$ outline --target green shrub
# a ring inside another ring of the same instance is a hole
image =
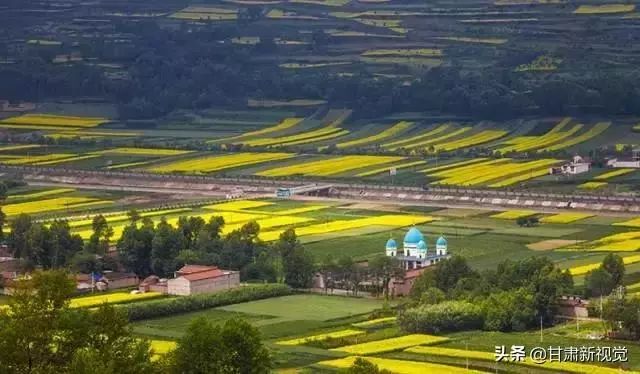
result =
[[[428,305],[421,305],[417,307],[408,309],[401,313],[398,318],[398,322],[403,329],[408,332],[431,333],[438,333],[448,331],[455,331],[479,329],[483,326],[483,318],[481,309],[477,306],[468,302],[458,301],[447,301],[438,304]]]
[[[216,293],[187,296],[151,301],[142,303],[130,304],[121,307],[126,310],[130,321],[142,320],[195,311],[222,306],[281,296],[289,295],[293,292],[291,288],[282,284],[265,284],[261,285],[251,285]]]

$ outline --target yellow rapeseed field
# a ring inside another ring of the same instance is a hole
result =
[[[565,224],[574,222],[595,216],[593,214],[583,213],[560,213],[553,215],[544,217],[540,219],[540,222],[547,223],[556,223]]]
[[[436,147],[440,143],[444,142],[461,135],[467,132],[473,128],[471,127],[462,127],[450,132],[440,136],[432,138],[428,138],[424,140],[402,145],[400,148],[408,149],[409,150],[418,148],[421,149],[427,149],[431,146]]]
[[[299,118],[286,118],[276,125],[272,126],[262,129],[245,133],[237,136],[219,140],[213,140],[209,142],[222,142],[240,139],[245,138],[261,136],[273,133],[290,129],[298,125],[304,118]]]
[[[576,14],[600,14],[623,13],[632,12],[635,8],[635,4],[603,4],[601,5],[581,5],[573,12]]]
[[[191,208],[175,208],[173,209],[167,209],[144,212],[139,212],[140,217],[146,217],[163,216],[172,215],[180,213],[184,213],[188,212],[192,210]],[[129,215],[125,212],[121,211],[119,212],[114,212],[108,215],[103,215],[106,221],[110,223],[129,220]],[[88,226],[92,224],[93,220],[96,215],[90,215],[85,218],[76,220],[72,220],[68,222],[70,227],[73,228],[77,227]]]
[[[462,37],[437,37],[437,39],[469,43],[487,44],[496,45],[507,43],[506,42],[509,40],[501,38],[484,38]]]
[[[326,333],[320,334],[282,341],[279,341],[275,344],[282,345],[301,345],[313,341],[320,341],[330,339],[334,339],[364,334],[365,331],[350,329],[343,330]]]
[[[638,218],[636,218],[629,220],[621,222],[614,223],[611,225],[618,226],[636,227],[640,227],[640,217]]]
[[[421,224],[433,221],[435,218],[428,216],[404,215],[383,215],[381,216],[360,218],[352,220],[340,220],[330,221],[326,223],[320,223],[296,228],[296,235],[301,236],[323,234],[373,226],[382,226],[392,228],[404,227],[412,225]],[[280,229],[275,231],[266,231],[260,233],[260,238],[265,241],[270,241],[277,240],[281,233]]]
[[[73,158],[79,156],[76,154],[67,154],[52,153],[48,154],[29,156],[23,156],[22,158],[7,160],[2,162],[8,165],[18,165],[37,164],[43,162]]]
[[[581,189],[597,189],[605,186],[609,184],[606,182],[599,182],[589,181],[591,182],[586,182],[579,185],[577,187]]]
[[[572,362],[554,362],[546,361],[542,364],[534,362],[527,357],[523,360],[515,363],[511,362],[513,364],[538,368],[543,369],[558,370],[567,373],[596,373],[611,374],[620,372],[618,369]],[[495,353],[491,352],[476,351],[450,348],[436,347],[414,347],[404,350],[409,353],[458,358],[467,358],[495,362]]]
[[[142,148],[122,147],[117,148],[109,149],[91,153],[100,155],[109,154],[136,155],[147,156],[172,156],[181,155],[194,152],[187,150],[165,149],[159,148]]]
[[[596,269],[600,267],[601,263],[597,263],[585,265],[574,267],[569,269],[570,273],[575,276],[585,274],[590,271]],[[635,255],[631,256],[623,257],[623,261],[625,265],[633,264],[639,262],[640,262],[640,255]]]
[[[116,293],[109,293],[107,294],[90,296],[74,298],[70,300],[70,307],[77,308],[96,307],[105,304],[115,304],[124,303],[163,297],[163,294],[156,292],[149,292],[136,294],[132,294],[125,292],[118,292]]]
[[[548,172],[548,167],[561,161],[553,159],[544,159],[526,162],[509,162],[511,159],[498,159],[470,165],[429,174],[430,176],[442,178],[431,184],[470,186],[476,186],[488,183],[490,187],[501,187],[510,184],[534,178]]]
[[[530,151],[549,146],[571,137],[583,128],[582,124],[575,125],[568,130],[563,131],[571,123],[571,118],[567,117],[554,126],[550,131],[540,136],[526,136],[509,139],[505,144],[509,145],[496,150],[501,153]]]
[[[478,145],[490,142],[498,139],[503,137],[509,133],[507,131],[499,130],[486,130],[470,136],[460,139],[442,143],[437,144],[433,145],[436,151],[442,151],[447,152]]]
[[[447,130],[451,127],[451,124],[442,124],[432,129],[420,134],[409,137],[404,138],[391,142],[383,144],[383,147],[392,150],[399,148],[403,148],[405,145],[409,145],[423,140],[428,139],[443,132]]]
[[[21,194],[9,195],[7,198],[8,201],[15,200],[19,200],[34,199],[52,195],[59,195],[76,191],[72,188],[58,188],[56,189],[44,190],[44,191],[28,193]]]
[[[397,321],[397,317],[381,317],[383,318],[379,318],[362,322],[354,323],[353,322],[352,326],[361,328],[365,328],[393,322]]]
[[[552,145],[548,147],[538,150],[538,152],[553,151],[561,150],[581,143],[585,142],[594,138],[601,134],[608,129],[611,124],[610,122],[599,122],[587,131],[577,136],[569,138],[569,139],[557,144]]]
[[[390,127],[374,135],[345,142],[336,144],[337,149],[356,147],[369,144],[374,144],[379,142],[379,141],[393,137],[403,132],[409,130],[413,126],[413,122],[401,121]]]
[[[150,341],[151,349],[153,350],[154,356],[161,355],[163,355],[172,351],[176,348],[177,344],[177,343],[173,341],[159,340],[155,340],[155,339]]]
[[[422,165],[426,164],[426,161],[411,161],[409,162],[391,165],[387,167],[383,167],[370,170],[356,174],[357,177],[363,177],[375,175],[383,173],[389,173],[390,169],[394,168],[398,170],[415,166]]]
[[[345,135],[350,131],[334,126],[329,125],[315,130],[274,138],[261,138],[253,140],[235,142],[253,146],[259,146],[274,147],[303,144],[326,140]]]
[[[8,145],[0,146],[0,152],[29,149],[42,147],[40,146],[42,145],[32,144],[25,144],[23,145]]]
[[[447,169],[452,169],[450,168],[465,166],[471,164],[480,164],[478,163],[488,160],[485,158],[474,158],[474,159],[457,162],[441,164],[441,165],[420,170],[420,172],[425,173],[435,173],[435,172]]]
[[[246,152],[242,153],[221,155],[212,155],[182,160],[156,166],[148,167],[149,171],[161,173],[180,172],[198,172],[202,173],[218,171],[238,167],[251,165],[271,161],[281,160],[293,157],[296,154],[288,153],[263,153]]]
[[[444,337],[422,334],[412,334],[404,336],[380,340],[357,344],[331,349],[333,351],[338,351],[358,355],[367,355],[376,354],[404,349],[412,346],[432,344],[447,341],[448,337]]]
[[[303,223],[307,223],[315,220],[314,219],[305,217],[293,216],[271,216],[269,217],[261,218],[256,220],[256,223],[264,230],[285,226],[292,226]],[[223,228],[223,233],[226,234],[239,229],[247,222],[241,222],[234,224],[226,224]]]
[[[594,177],[595,180],[605,180],[613,178],[622,175],[628,174],[634,171],[635,171],[635,169],[627,168],[622,168],[620,169],[619,169],[607,172]]]
[[[528,217],[537,214],[537,212],[536,211],[528,210],[508,210],[510,211],[506,211],[496,214],[492,215],[491,218],[503,219],[507,219],[514,220],[519,218]]]
[[[93,199],[95,198],[79,197],[61,197],[42,200],[31,201],[27,202],[3,205],[2,210],[8,216],[18,215],[22,213],[27,214],[31,214],[49,212],[57,210],[63,210],[69,208],[85,207],[94,205],[107,204],[112,203],[112,201]]]
[[[58,159],[57,159],[32,163],[32,165],[39,166],[51,165],[70,162],[78,161],[82,160],[96,158],[101,156],[99,155],[82,155],[78,156],[68,158]]]
[[[243,200],[237,200],[233,201],[204,206],[203,208],[209,209],[220,210],[232,211],[237,210],[252,209],[261,207],[266,206],[272,205],[275,203],[265,201]]]
[[[380,369],[399,374],[423,374],[427,373],[432,374],[479,374],[484,372],[454,366],[450,366],[425,362],[410,361],[372,357],[363,358],[376,366]],[[323,361],[317,363],[318,365],[341,369],[347,369],[351,367],[355,361],[357,357],[351,356],[345,358]]]
[[[50,126],[59,127],[84,128],[95,127],[108,121],[107,119],[99,117],[86,117],[66,116],[42,114],[28,114],[17,117],[7,118],[7,119],[0,121],[0,124],[25,125]]]
[[[405,157],[389,156],[343,156],[334,158],[317,160],[283,167],[270,169],[256,173],[258,175],[268,177],[275,177],[295,175],[330,176],[344,173],[353,170],[400,161]]]

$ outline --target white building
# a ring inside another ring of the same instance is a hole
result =
[[[577,155],[573,157],[572,161],[564,164],[558,167],[550,167],[550,174],[554,175],[555,174],[574,175],[583,173],[588,172],[591,168],[591,162],[585,159]]]
[[[406,234],[403,241],[403,248],[399,250],[395,239],[389,239],[386,244],[386,255],[390,257],[396,257],[402,262],[407,270],[421,268],[429,266],[449,257],[447,242],[444,237],[440,237],[436,242],[435,253],[428,251],[427,241],[423,234],[416,228],[412,227]]]
[[[629,159],[624,159],[612,158],[607,161],[607,166],[615,168],[640,168],[640,148],[634,148],[632,151],[632,157]]]
[[[239,271],[222,270],[214,266],[186,265],[175,272],[175,278],[167,280],[167,293],[171,295],[178,295],[183,296],[207,293],[212,293],[237,287],[240,285]]]

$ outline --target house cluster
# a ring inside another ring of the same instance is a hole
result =
[[[630,158],[612,158],[607,161],[607,166],[615,168],[640,168],[640,148],[634,148]]]
[[[136,288],[141,292],[148,292],[152,291],[170,295],[184,296],[207,293],[212,293],[224,290],[240,287],[239,271],[223,270],[213,266],[185,265],[174,273],[174,277],[166,279],[153,275],[141,281],[135,273],[107,271],[101,273],[85,274],[75,274],[76,288],[79,293],[95,291],[104,291],[118,289]],[[29,275],[21,272],[16,268],[7,266],[7,261],[3,262],[0,256],[0,281],[2,293],[9,295],[13,294],[16,282]]]
[[[582,157],[576,154],[572,160],[559,166],[552,166],[549,170],[549,174],[554,175],[574,175],[583,173],[588,172],[591,168],[591,159],[587,157]]]

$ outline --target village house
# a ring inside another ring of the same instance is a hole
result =
[[[612,158],[607,161],[607,166],[615,168],[640,168],[640,148],[635,148],[632,150],[632,154],[631,158],[627,158],[623,159],[619,158]]]
[[[238,287],[240,283],[239,271],[223,270],[213,266],[191,265],[185,265],[174,273],[174,278],[166,280],[155,276],[146,277],[139,286],[139,290],[144,292],[153,291],[171,295],[185,296],[198,294],[213,293]]]
[[[573,157],[572,161],[564,164],[558,167],[550,167],[550,174],[553,175],[560,174],[567,175],[574,175],[583,173],[588,172],[591,168],[591,160],[588,158],[584,158],[578,155]]]

